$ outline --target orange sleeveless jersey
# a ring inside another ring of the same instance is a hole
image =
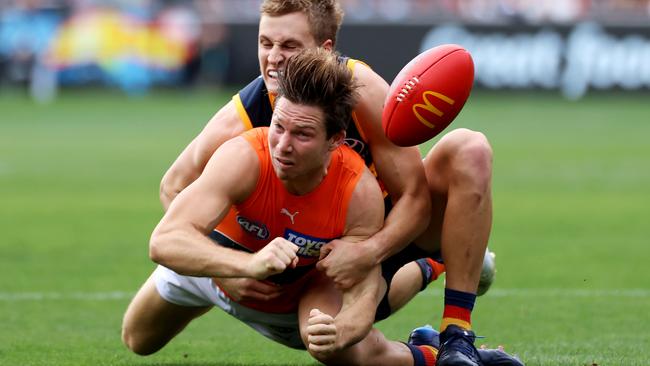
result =
[[[301,288],[307,283],[309,275],[318,259],[321,247],[331,240],[343,236],[349,201],[365,167],[363,160],[350,147],[342,146],[333,151],[327,175],[316,189],[306,195],[296,196],[289,193],[277,177],[272,165],[268,144],[268,128],[255,128],[242,134],[258,154],[260,166],[259,179],[253,192],[245,201],[232,207],[228,214],[215,230],[238,245],[254,253],[276,237],[282,237],[301,247],[298,251],[299,261],[296,269],[287,269],[284,273],[270,277],[269,281],[282,284],[287,292],[284,296],[267,302],[261,301],[240,302],[241,304],[261,311],[276,313],[296,312]]]

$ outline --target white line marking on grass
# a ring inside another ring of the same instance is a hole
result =
[[[486,296],[491,297],[617,297],[640,298],[650,297],[650,290],[646,289],[623,289],[619,290],[613,289],[608,290],[604,289],[562,289],[558,288],[538,289],[526,289],[520,288],[504,289],[496,288],[488,291]],[[113,301],[131,299],[135,294],[134,292],[122,291],[112,291],[108,292],[0,292],[0,301],[8,302],[25,301],[79,300],[100,301]],[[442,296],[444,292],[440,289],[430,289],[423,292],[425,296]]]

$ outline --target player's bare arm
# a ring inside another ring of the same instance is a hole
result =
[[[216,245],[207,236],[226,215],[232,204],[240,202],[250,195],[257,182],[259,162],[255,153],[247,142],[242,138],[235,138],[218,149],[209,161],[202,175],[178,195],[153,233],[150,242],[150,255],[152,260],[173,270],[180,274],[197,276],[246,277],[261,279],[283,271],[288,266],[294,266],[297,261],[295,245],[281,238],[277,238],[269,243],[265,248],[253,254],[245,253]]]
[[[388,89],[388,85],[381,77],[364,65],[359,65],[354,72],[361,85],[365,85],[360,92],[361,96],[358,106],[355,111],[369,143],[376,168],[379,177],[384,184],[394,204],[393,208],[386,219],[382,230],[372,237],[374,243],[376,247],[374,252],[379,255],[378,262],[382,261],[402,249],[422,232],[429,223],[431,203],[422,197],[429,197],[425,173],[418,147],[399,147],[390,142],[385,135],[381,127],[381,117],[384,102]]]
[[[245,126],[238,114],[234,104],[231,100],[215,114],[204,128],[184,150],[165,174],[160,184],[160,199],[165,211],[177,195],[199,177],[213,153],[226,141],[233,137],[238,135],[245,130]],[[233,298],[237,301],[250,300],[269,300],[283,294],[281,286],[244,277],[238,278],[215,277],[215,282]]]
[[[178,194],[200,176],[210,158],[213,154],[223,143],[244,131],[245,127],[238,114],[233,101],[231,100],[215,114],[204,128],[183,151],[164,175],[161,182],[160,189],[160,200],[166,211],[171,203]]]
[[[380,266],[375,266],[365,273],[363,279],[351,287],[337,289],[342,292],[341,307],[336,316],[318,308],[310,309],[307,331],[308,336],[309,348],[312,352],[327,354],[344,348],[356,343],[365,337],[371,329],[375,316],[375,310],[385,290],[385,283],[381,276]],[[342,239],[351,243],[358,244],[370,237],[382,227],[384,214],[384,208],[381,190],[372,174],[367,168],[352,196],[348,210],[345,235]],[[328,254],[329,244],[322,249],[324,256]],[[325,300],[331,303],[331,298]]]
[[[424,230],[429,222],[431,207],[429,200],[422,198],[429,196],[424,170],[419,151],[416,147],[405,148],[394,145],[386,138],[381,127],[382,108],[388,88],[387,83],[378,75],[364,65],[357,64],[354,73],[362,87],[359,92],[360,99],[355,109],[355,113],[370,146],[376,169],[394,203],[394,207],[389,214],[382,229],[361,245],[352,245],[342,240],[331,242],[332,249],[341,248],[333,252],[323,265],[331,267],[329,274],[335,277],[337,282],[350,286],[360,280],[368,269],[401,250]]]

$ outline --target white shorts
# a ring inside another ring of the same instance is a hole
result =
[[[248,325],[261,334],[277,342],[292,348],[306,349],[300,336],[297,313],[285,314],[266,313],[243,306],[232,300],[217,286],[211,278],[179,275],[174,271],[163,266],[159,265],[153,274],[157,290],[161,297],[171,303],[182,306],[216,306]]]

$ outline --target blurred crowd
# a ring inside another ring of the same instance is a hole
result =
[[[547,0],[543,1],[527,0],[340,0],[346,13],[346,22],[432,22],[452,19],[464,22],[498,24],[502,23],[521,22],[534,24],[575,22],[584,19],[593,19],[606,25],[647,25],[650,18],[650,0]],[[205,22],[255,22],[258,18],[259,0],[0,0],[0,12],[4,13],[19,10],[56,10],[66,14],[82,11],[94,7],[113,7],[149,20],[165,8],[182,6],[193,10],[198,20]]]
[[[186,84],[195,80],[203,58],[209,59],[204,63],[202,79],[219,83],[226,69],[227,53],[222,48],[227,28],[219,19],[212,17],[213,11],[205,11],[206,4],[212,5],[210,1],[116,0],[0,0],[0,89],[3,84],[17,85],[24,84],[37,93],[36,97],[46,99],[60,85],[100,84],[116,86],[132,94],[144,93],[152,85],[168,84],[173,85]]]
[[[214,84],[222,83],[230,61],[226,45],[231,24],[256,24],[259,18],[259,0],[0,0],[0,90],[4,84],[24,84],[44,93],[42,97],[47,98],[47,91],[61,84],[71,85],[92,82],[116,85],[130,93],[141,93],[152,85],[191,83],[200,72],[202,81]],[[346,13],[345,24],[421,24],[432,25],[453,22],[468,25],[569,25],[592,19],[605,26],[636,26],[645,27],[650,25],[650,0],[353,0],[340,0]]]

